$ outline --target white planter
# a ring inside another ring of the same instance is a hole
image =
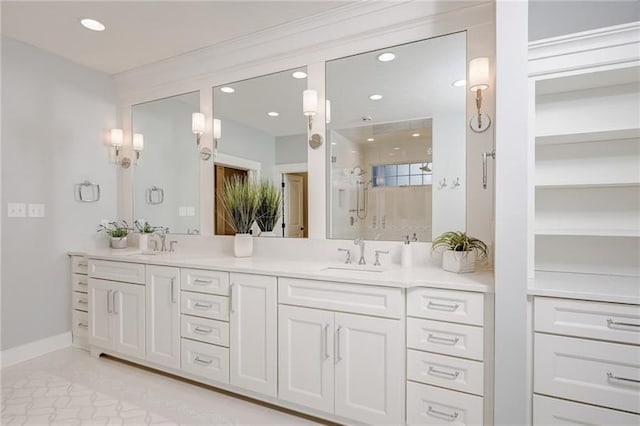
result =
[[[140,233],[139,236],[139,248],[142,252],[148,250],[149,240],[149,234],[144,233]]]
[[[234,240],[234,253],[235,257],[248,257],[252,256],[253,248],[253,238],[251,234],[236,234]]]
[[[442,268],[447,271],[458,273],[467,273],[474,272],[476,259],[476,251],[458,251],[448,250],[443,252],[442,263]]]
[[[123,249],[128,247],[128,241],[127,237],[117,238],[112,237],[111,240],[111,248],[116,249]]]

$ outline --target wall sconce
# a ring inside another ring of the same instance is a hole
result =
[[[313,117],[317,115],[318,109],[318,92],[312,89],[308,89],[303,92],[303,111],[304,115],[308,117],[308,126],[310,133],[312,129]],[[322,144],[322,138],[320,134],[315,133],[310,136],[309,142],[309,146],[313,149],[319,148]]]
[[[330,124],[331,122],[331,104],[330,100],[326,100],[325,105],[325,120],[326,124]]]
[[[110,134],[111,144],[115,150],[115,162],[124,168],[128,168],[131,164],[131,160],[127,157],[120,159],[121,150],[124,144],[123,130],[121,129],[115,128],[110,130]]]
[[[482,99],[482,92],[490,87],[489,82],[489,58],[485,57],[473,58],[469,63],[469,90],[476,93],[476,102],[477,114],[471,118],[469,124],[471,129],[475,132],[480,133],[485,131],[491,126],[491,118],[485,113],[481,113]]]
[[[222,130],[221,120],[219,119],[215,119],[214,117],[213,122],[213,129],[214,149],[214,153],[213,151],[214,159],[217,156],[219,139],[221,138]]]
[[[133,137],[133,148],[135,152],[136,156],[136,164],[138,163],[140,156],[140,152],[143,151],[144,147],[144,139],[143,134],[134,134]]]
[[[201,135],[205,132],[206,119],[204,114],[199,112],[195,112],[197,113],[192,113],[192,131],[197,137],[197,145],[200,146],[200,139]]]

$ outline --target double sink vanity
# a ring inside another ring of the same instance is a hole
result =
[[[262,257],[244,258],[178,253],[152,255],[106,250],[87,254],[72,253],[74,344],[88,348],[93,356],[106,354],[235,393],[331,421],[346,424],[492,424],[493,279],[490,271],[458,276],[433,267],[400,268],[397,264],[379,267],[312,261],[288,261]]]

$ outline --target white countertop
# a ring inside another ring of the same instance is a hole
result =
[[[640,304],[640,281],[639,277],[590,274],[540,271],[536,271],[535,279],[529,280],[528,295],[588,300],[617,303]]]
[[[445,271],[438,267],[424,266],[405,268],[395,264],[378,267],[370,266],[350,265],[334,262],[281,260],[276,258],[260,257],[239,258],[228,256],[213,256],[200,253],[188,253],[184,252],[153,254],[144,254],[134,249],[116,250],[106,249],[92,252],[69,252],[69,255],[84,255],[91,259],[107,260],[189,268],[219,270],[242,273],[250,273],[275,276],[340,282],[401,288],[420,287],[430,287],[489,293],[493,293],[493,271],[484,271],[467,274],[458,274]],[[347,270],[329,268],[346,268]]]

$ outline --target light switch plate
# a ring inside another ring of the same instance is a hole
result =
[[[187,208],[183,206],[180,206],[179,209],[179,216],[182,217],[187,216]]]
[[[22,217],[26,217],[26,207],[25,203],[8,203],[8,217],[13,218]]]
[[[27,210],[28,214],[28,217],[37,218],[41,218],[45,217],[45,204],[28,204]]]

